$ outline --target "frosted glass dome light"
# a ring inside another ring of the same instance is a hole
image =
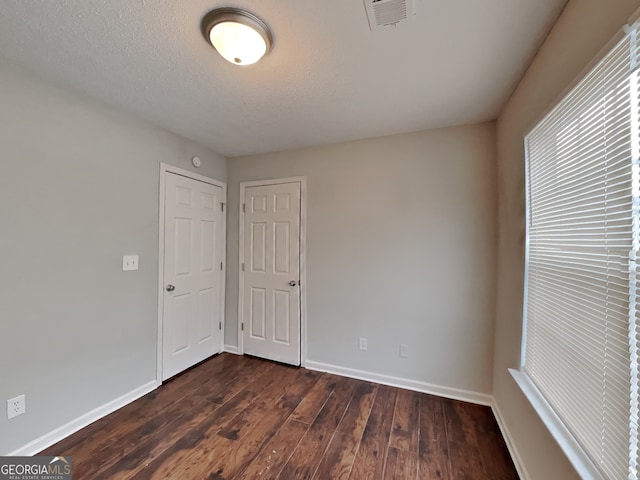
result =
[[[231,8],[220,8],[210,12],[203,18],[202,27],[204,36],[218,52],[224,58],[231,63],[238,65],[249,65],[257,62],[271,49],[272,35],[267,25],[258,17],[241,9]]]

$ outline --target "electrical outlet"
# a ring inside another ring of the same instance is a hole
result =
[[[7,415],[8,419],[10,419],[25,413],[26,411],[26,400],[24,394],[17,397],[7,400]]]
[[[125,255],[127,256],[123,256],[123,271],[133,271],[138,270],[138,263],[139,259],[138,255]]]
[[[359,340],[359,350],[364,351],[368,350],[367,349],[367,339],[362,337],[360,337]]]
[[[409,356],[409,348],[407,344],[400,344],[399,355],[400,357],[404,358],[408,358]]]

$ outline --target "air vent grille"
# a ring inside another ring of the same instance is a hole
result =
[[[413,0],[365,0],[365,5],[371,30],[393,25],[406,20],[413,14]]]

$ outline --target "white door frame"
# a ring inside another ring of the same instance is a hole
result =
[[[222,188],[222,199],[225,206],[222,212],[223,217],[222,226],[223,230],[222,235],[223,240],[222,251],[226,253],[226,240],[227,192],[226,183],[177,167],[164,163],[160,163],[159,206],[159,230],[158,237],[159,241],[158,260],[158,314],[156,380],[158,386],[162,384],[163,361],[162,359],[163,335],[164,293],[165,284],[164,279],[164,252],[165,242],[164,238],[165,228],[165,198],[166,178],[167,174],[174,174],[213,185]],[[220,351],[224,351],[225,313],[226,258],[224,253],[223,263],[220,299],[221,338]]]
[[[307,213],[307,176],[302,176],[268,180],[240,182],[239,225],[239,259],[238,266],[239,278],[237,330],[238,334],[238,354],[244,354],[243,335],[241,324],[243,320],[244,282],[244,273],[241,268],[245,260],[244,255],[244,220],[245,216],[242,206],[244,202],[246,187],[264,186],[299,182],[301,186],[300,225],[300,248],[299,252],[300,264],[300,351],[301,366],[306,366],[307,354],[307,312],[306,295],[307,291],[306,274],[306,235]]]

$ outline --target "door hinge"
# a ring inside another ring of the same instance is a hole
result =
[[[219,323],[219,330],[221,330],[222,326],[221,321]]]
[[[246,271],[245,270],[245,263],[243,262],[241,266],[242,272]]]
[[[220,269],[222,272],[223,268],[223,262],[221,262],[220,265]]]
[[[242,321],[241,326],[241,331],[244,331],[244,324]]]
[[[221,202],[221,211],[224,212],[224,209],[226,204],[223,202]]]
[[[245,213],[246,211],[246,204],[243,203],[242,208],[242,212]]]

